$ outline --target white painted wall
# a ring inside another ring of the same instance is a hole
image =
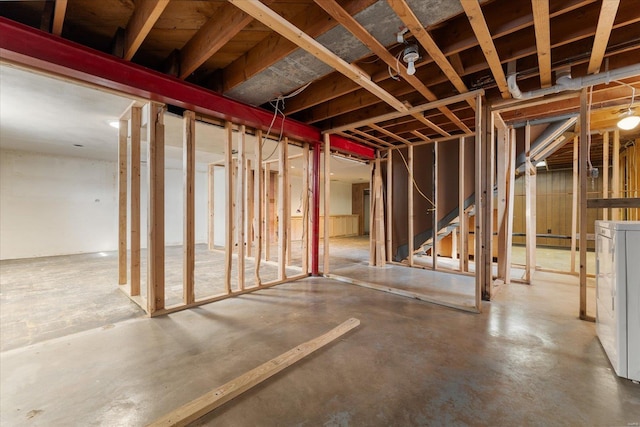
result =
[[[116,163],[112,162],[6,150],[0,150],[0,259],[9,259],[114,250],[117,246],[117,222]]]
[[[343,182],[331,181],[330,192],[330,215],[348,215],[352,214],[352,184]],[[291,192],[291,216],[302,216],[302,212],[297,212],[298,208],[301,208],[301,197],[303,197],[305,192],[302,189],[302,178],[298,176],[290,176]],[[321,182],[320,195],[320,213],[324,216],[324,182]]]
[[[117,202],[117,162],[0,149],[0,259],[12,259],[117,250],[118,211]],[[165,238],[167,246],[181,244],[183,237],[183,181],[181,169],[169,168],[165,170]],[[205,170],[198,170],[196,174],[196,243],[207,242],[207,175]],[[146,189],[147,170],[144,164],[141,171],[142,247],[146,247],[147,194]]]

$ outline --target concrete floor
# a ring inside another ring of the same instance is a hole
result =
[[[107,316],[86,325],[63,328],[57,337],[25,346],[24,342],[0,353],[0,425],[97,425],[118,426],[143,425],[192,399],[352,317],[360,318],[362,326],[207,416],[195,425],[331,425],[635,425],[640,422],[640,385],[616,377],[595,335],[594,324],[577,320],[578,286],[565,283],[568,276],[537,272],[534,285],[506,285],[491,303],[484,303],[483,314],[471,314],[322,278],[307,279],[155,319],[142,318],[135,308],[118,320]],[[55,305],[55,291],[41,292],[47,297],[29,310],[29,301],[16,301],[20,292],[9,292],[7,272],[15,270],[18,261],[0,263],[2,283],[2,337],[4,345],[7,310],[14,302],[26,306],[14,318],[45,310],[65,318],[80,315],[83,306]],[[95,304],[86,312],[109,311],[108,305],[132,304],[109,283],[103,283]],[[332,258],[332,268],[339,269],[357,261],[357,268],[367,270],[357,252],[335,247],[353,258],[349,263]],[[416,270],[400,267],[391,279],[399,284],[415,282]],[[114,265],[108,256],[86,255],[86,275],[95,270],[92,265]],[[371,269],[368,276],[389,275],[389,269]],[[72,287],[66,297],[81,292]],[[458,276],[443,273],[453,281]]]

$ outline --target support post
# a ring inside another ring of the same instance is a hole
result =
[[[589,131],[588,102],[588,97],[587,88],[582,88],[580,95],[580,144],[579,149],[580,197],[579,222],[579,243],[580,261],[579,270],[580,300],[579,317],[583,320],[589,320],[586,312],[587,304],[587,295],[586,291],[587,283],[587,205],[588,146],[587,141]]]
[[[528,123],[525,128],[525,151],[526,155],[525,172],[525,199],[526,206],[525,211],[526,233],[526,256],[525,279],[530,285],[536,268],[536,259],[535,255],[536,249],[536,237],[537,233],[536,228],[536,173],[535,166],[532,164],[530,155],[531,139],[531,128]]]
[[[321,145],[317,143],[313,147],[312,190],[312,238],[311,243],[312,271],[312,275],[317,276],[319,275],[319,241],[320,205],[320,153]]]
[[[514,128],[509,129],[508,148],[508,160],[509,164],[508,168],[507,189],[507,205],[505,214],[507,223],[506,230],[506,248],[504,265],[505,263],[505,273],[504,280],[506,284],[511,283],[511,265],[513,230],[513,224],[515,196],[515,174],[516,152],[516,132]]]
[[[247,153],[245,172],[246,204],[246,218],[245,222],[246,226],[245,228],[246,254],[247,257],[252,257],[254,238],[253,226],[254,218],[254,177],[251,165],[252,161],[248,158],[249,154]]]
[[[497,272],[497,277],[506,284],[506,270],[509,268],[506,263],[508,246],[507,245],[507,221],[507,197],[509,181],[510,150],[509,149],[509,131],[501,120],[497,120],[497,137],[496,141],[497,149],[497,161],[496,165],[497,175],[497,212],[498,252],[497,261],[498,265]]]
[[[433,237],[432,242],[432,269],[437,271],[438,242],[438,217],[439,215],[438,206],[438,147],[439,143],[435,141],[434,146],[433,177],[433,184],[432,199],[434,203],[432,222]]]
[[[286,277],[286,254],[287,232],[288,224],[286,224],[285,211],[290,207],[286,205],[286,181],[285,176],[287,173],[288,141],[286,137],[284,140],[279,143],[278,186],[278,280],[284,280]]]
[[[246,180],[246,154],[245,145],[246,139],[245,130],[245,126],[241,125],[238,132],[237,155],[237,163],[238,167],[236,189],[236,199],[235,203],[236,211],[236,227],[238,239],[237,244],[237,256],[238,290],[242,292],[245,288],[245,247],[246,243],[245,226],[245,208],[246,194],[245,190]]]
[[[414,263],[413,257],[414,253],[414,179],[413,168],[414,164],[413,159],[413,146],[409,145],[407,148],[408,152],[407,157],[407,162],[409,167],[408,176],[408,206],[407,210],[408,214],[408,246],[409,266],[413,267]]]
[[[475,231],[475,254],[474,258],[476,271],[475,272],[475,282],[476,286],[475,293],[475,300],[476,308],[480,311],[481,305],[484,275],[483,243],[484,239],[483,233],[484,209],[484,205],[486,202],[486,193],[483,193],[483,182],[482,178],[483,164],[483,150],[482,144],[483,136],[482,107],[481,96],[476,96],[475,139]]]
[[[391,262],[393,259],[392,243],[393,229],[393,198],[392,200],[393,193],[392,189],[393,185],[393,166],[392,156],[393,150],[388,149],[387,152],[387,163],[386,186],[386,200],[387,204],[386,215],[387,213],[386,222],[386,241],[387,261]]]
[[[254,281],[256,286],[261,286],[260,267],[262,252],[262,243],[263,237],[262,233],[263,227],[263,200],[262,196],[263,192],[262,167],[262,130],[256,130],[256,142],[254,148],[254,221],[253,227],[255,235],[254,244]]]
[[[233,197],[233,174],[232,145],[233,131],[231,122],[225,122],[225,205],[226,210],[225,221],[225,288],[226,295],[231,293],[231,278],[232,260],[234,240],[233,219],[234,214]]]
[[[302,243],[301,241],[302,272],[308,275],[309,271],[309,210],[309,144],[305,142],[303,146],[302,167],[302,191],[303,193],[301,202],[302,206]]]
[[[619,130],[615,128],[614,133],[613,147],[612,166],[612,198],[620,198],[620,137]],[[616,208],[612,210],[612,220],[620,220],[620,210]]]
[[[264,169],[264,229],[265,261],[269,261],[271,258],[271,221],[272,221],[270,201],[272,197],[271,184],[271,177],[270,164],[265,162]]]
[[[215,214],[214,191],[214,177],[215,167],[213,164],[209,164],[207,173],[208,173],[208,214],[208,248],[210,251],[214,249],[215,245]]]
[[[195,302],[194,275],[195,277],[195,112],[187,110],[183,114],[183,180],[185,201],[184,210],[183,265],[183,300],[186,305]]]
[[[605,131],[603,135],[603,168],[602,172],[603,184],[602,197],[605,199],[609,198],[609,132]],[[602,214],[603,220],[608,220],[609,216],[609,208],[604,208]]]
[[[578,182],[579,178],[578,173],[579,158],[578,151],[578,137],[576,136],[573,140],[573,151],[572,192],[572,201],[571,234],[571,248],[570,252],[571,260],[571,273],[576,273],[576,261],[575,257],[577,240],[577,230],[578,208]]]
[[[492,270],[493,260],[493,188],[495,168],[494,163],[495,142],[494,133],[495,129],[494,122],[494,115],[488,102],[484,107],[484,129],[482,143],[482,168],[481,173],[483,204],[482,223],[482,261],[484,265],[482,269],[483,279],[482,299],[488,301],[491,299],[491,293],[493,282],[493,274]]]
[[[131,214],[130,227],[131,263],[130,290],[131,296],[139,296],[141,285],[141,218],[141,167],[141,121],[142,111],[141,107],[135,106],[131,108],[131,168],[130,191],[130,216]]]
[[[118,249],[119,267],[118,284],[122,285],[127,283],[127,204],[128,158],[127,154],[128,134],[128,120],[121,119],[119,122],[119,134],[118,151],[119,165],[118,188],[118,219],[119,217]]]
[[[324,225],[323,260],[324,264],[323,269],[323,274],[326,275],[330,273],[329,245],[330,227],[330,173],[331,169],[330,150],[330,134],[324,134],[324,211]]]
[[[148,288],[147,295],[147,311],[150,315],[164,308],[165,297],[164,268],[165,264],[164,241],[164,221],[165,217],[164,206],[164,136],[163,107],[151,101],[148,105],[149,116],[147,122],[147,156],[148,178],[148,218],[147,227],[148,231],[147,248],[147,284]]]
[[[460,238],[459,249],[460,254],[459,263],[459,268],[462,273],[468,271],[468,261],[469,257],[468,252],[468,219],[466,213],[464,204],[465,202],[465,137],[459,137],[459,178],[458,201],[459,225],[459,240]]]

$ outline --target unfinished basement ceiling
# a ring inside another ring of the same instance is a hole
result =
[[[375,148],[427,141],[440,137],[460,135],[474,130],[475,111],[463,100],[439,109],[428,109],[422,117],[409,116],[378,122],[376,126],[348,126],[356,122],[476,89],[483,89],[490,103],[511,98],[505,83],[507,69],[515,70],[521,91],[535,90],[555,84],[556,70],[569,66],[573,78],[640,64],[640,11],[635,0],[549,0],[547,11],[542,1],[518,0],[267,0],[260,2],[173,0],[153,2],[126,0],[72,0],[56,2],[52,1],[3,1],[0,15],[55,34],[84,45],[180,78],[235,99],[274,111],[269,101],[305,89],[279,103],[279,109],[287,116],[325,130],[346,127],[340,135]],[[592,130],[612,130],[620,111],[630,105],[632,89],[612,82],[593,87]],[[503,118],[510,124],[533,118],[558,116],[579,111],[577,98],[509,112]],[[411,28],[404,36],[407,43],[418,43],[420,55],[414,79],[407,75],[401,58],[405,45],[396,41],[396,34],[404,25]],[[322,61],[296,44],[307,36],[314,44],[311,51],[326,49],[333,56]],[[345,69],[367,76],[375,86],[373,92],[347,76]],[[640,77],[635,75],[622,80],[640,91]],[[621,135],[628,140],[640,137],[639,130]],[[291,40],[283,36],[288,28],[300,36]],[[594,120],[596,113],[609,114],[608,120]],[[271,12],[276,24],[263,18]],[[66,3],[66,9],[54,7]],[[631,107],[639,110],[638,102]]]

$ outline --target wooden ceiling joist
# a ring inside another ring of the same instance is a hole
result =
[[[363,131],[356,129],[352,129],[351,132],[364,138],[370,139],[374,141],[383,146],[384,146],[388,147],[393,145],[393,144],[375,136],[369,134]]]
[[[552,83],[551,70],[551,56],[550,33],[549,0],[531,0],[536,40],[538,64],[541,87],[550,87]]]
[[[351,139],[355,141],[366,145],[376,149],[386,149],[384,148],[388,146],[386,145],[382,145],[372,142],[368,139],[343,131],[336,134],[346,137],[345,138]]]
[[[591,56],[588,67],[588,73],[591,74],[599,72],[611,33],[620,2],[619,0],[604,0],[602,4],[599,17]]]
[[[123,59],[127,60],[131,60],[141,45],[168,4],[170,0],[140,0],[136,2],[136,6],[125,31],[124,42],[125,42]]]
[[[246,13],[230,4],[224,4],[220,8],[198,31],[185,45],[181,51],[180,58],[180,69],[179,76],[183,79],[187,77],[203,64],[221,48],[226,44],[251,22],[254,19]]]
[[[283,37],[276,32],[266,38],[233,62],[223,70],[223,84],[222,91],[225,93],[287,56],[298,48],[296,44]],[[328,31],[337,25],[336,21],[327,18],[325,12],[318,6],[311,4],[308,8],[291,19],[291,23],[311,37],[316,37]],[[375,3],[378,0],[347,0],[341,2],[344,9],[352,15]]]
[[[494,78],[503,98],[510,98],[510,94],[508,88],[505,75],[492,38],[488,28],[478,0],[466,0],[461,2],[461,4],[467,16],[482,50],[486,58]]]
[[[412,142],[393,133],[385,129],[384,128],[373,123],[371,123],[367,125],[367,126],[391,138],[396,141],[400,142],[407,145],[411,145],[413,143]]]
[[[327,131],[329,133],[336,133],[340,131],[358,128],[369,125],[369,123],[378,123],[399,118],[402,117],[411,116],[418,113],[423,113],[428,110],[438,109],[443,106],[451,105],[462,101],[466,102],[467,98],[473,98],[476,96],[482,96],[485,92],[482,90],[476,90],[448,98],[412,107],[406,113],[398,112],[394,112],[383,114],[332,128]]]
[[[290,23],[268,7],[259,2],[249,2],[241,0],[227,0],[231,3],[268,27],[277,32],[309,53],[354,81],[367,90],[400,112],[405,112],[409,109],[400,101],[372,81],[370,77],[357,67],[348,63],[336,55],[324,46]]]
[[[468,92],[468,89],[454,68],[442,52],[433,39],[410,8],[405,0],[388,0],[388,3],[409,30],[416,38],[420,44],[427,52],[432,59],[440,68],[458,91],[462,93]]]
[[[52,34],[59,36],[61,35],[65,16],[68,2],[67,0],[56,0],[55,3],[53,19],[52,30],[51,29]]]

